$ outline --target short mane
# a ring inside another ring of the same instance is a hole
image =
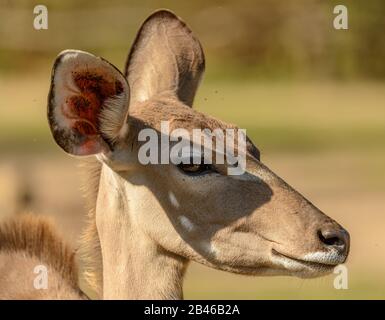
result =
[[[81,164],[83,178],[82,187],[86,200],[86,204],[88,212],[86,226],[81,236],[79,251],[82,261],[83,270],[82,274],[85,280],[91,288],[100,297],[102,297],[102,258],[100,242],[96,225],[96,219],[95,215],[96,209],[96,202],[98,194],[102,163],[93,157],[82,161]]]
[[[65,244],[57,234],[51,223],[45,218],[32,215],[23,215],[16,218],[12,218],[0,224],[0,252],[12,253],[16,252],[20,252],[45,263],[51,267],[61,275],[63,279],[67,280],[72,287],[78,287],[78,272],[75,260],[75,251]]]

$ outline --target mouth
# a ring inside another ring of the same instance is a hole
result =
[[[284,268],[294,272],[298,272],[302,273],[304,272],[307,274],[301,274],[304,276],[315,276],[331,272],[340,262],[334,261],[327,261],[323,260],[322,262],[312,260],[312,261],[296,258],[280,252],[272,248],[272,254],[278,264],[282,265]]]

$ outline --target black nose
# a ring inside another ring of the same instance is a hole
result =
[[[350,238],[349,234],[346,230],[339,226],[326,226],[328,227],[321,228],[318,233],[320,241],[328,248],[332,247],[338,250],[342,254],[347,254],[349,250],[350,242]]]

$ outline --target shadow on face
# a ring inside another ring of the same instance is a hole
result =
[[[246,170],[243,174],[231,176],[216,170],[208,170],[201,174],[192,174],[184,172],[179,166],[172,164],[151,164],[137,167],[134,174],[121,174],[130,185],[138,186],[135,199],[129,200],[142,203],[138,214],[141,227],[163,248],[174,253],[212,267],[244,274],[290,274],[305,277],[317,276],[331,271],[336,265],[345,261],[349,247],[349,237],[346,231],[335,222],[324,214],[260,162],[254,146],[249,144],[247,150],[247,161]],[[190,117],[190,124],[200,120],[201,114],[197,113],[196,117]],[[208,123],[206,118],[205,124],[199,123],[194,126],[201,127]],[[220,122],[210,121],[214,124],[222,124],[222,128],[227,127]],[[188,109],[189,114],[195,112]]]

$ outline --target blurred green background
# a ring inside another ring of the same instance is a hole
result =
[[[104,57],[122,69],[129,49],[141,22],[156,8],[170,8],[186,21],[201,41],[205,51],[207,63],[205,77],[195,102],[196,108],[247,129],[248,134],[262,151],[262,160],[277,173],[323,210],[347,228],[352,236],[351,256],[347,264],[349,272],[349,290],[336,290],[333,286],[334,275],[319,279],[305,280],[285,277],[263,278],[248,278],[212,270],[193,264],[188,273],[185,286],[185,298],[334,298],[385,298],[385,138],[385,2],[381,0],[363,1],[281,0],[202,1],[133,1],[129,0],[59,1],[0,0],[0,216],[4,217],[25,210],[52,216],[70,241],[75,241],[83,224],[85,213],[76,161],[63,154],[53,142],[47,124],[45,110],[52,62],[61,50],[72,48],[85,50]],[[40,31],[33,28],[33,9],[38,3],[48,6],[49,29]],[[338,3],[348,7],[349,30],[333,29],[333,9]]]

